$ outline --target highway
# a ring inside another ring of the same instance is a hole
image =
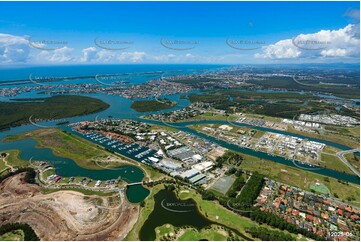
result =
[[[351,165],[344,156],[345,154],[350,153],[359,152],[359,150],[357,149],[350,149],[352,150],[347,150],[339,152],[336,154],[337,156],[344,164],[348,166],[350,170],[355,173],[359,178],[360,176],[360,172]]]

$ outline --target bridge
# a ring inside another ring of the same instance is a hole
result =
[[[126,186],[140,185],[144,183],[142,182],[136,182],[132,183],[128,183]]]

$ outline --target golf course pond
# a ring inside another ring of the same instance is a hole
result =
[[[142,241],[154,241],[156,238],[156,228],[165,224],[170,224],[176,227],[187,226],[191,226],[197,229],[201,229],[213,224],[222,226],[233,231],[238,235],[247,240],[250,239],[238,231],[234,229],[210,220],[201,214],[198,208],[197,204],[193,199],[189,199],[183,200],[179,199],[173,191],[167,189],[163,189],[158,192],[154,196],[155,203],[154,208],[140,230],[139,235],[139,239]]]

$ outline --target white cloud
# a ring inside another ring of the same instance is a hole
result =
[[[134,63],[143,62],[146,56],[146,53],[144,52],[137,51],[133,52],[122,52],[118,57],[117,55],[117,60],[121,62],[132,62]]]
[[[73,53],[73,49],[66,46],[64,46],[64,47],[53,50],[42,50],[37,56],[37,60],[40,62],[44,62],[61,63],[74,61]]]
[[[107,50],[101,49],[103,50],[98,50],[94,47],[90,47],[82,50],[83,55],[80,60],[83,62],[104,63],[136,63],[143,62],[146,57],[146,53],[144,52],[137,51],[133,52],[127,52]]]
[[[275,59],[282,58],[296,58],[300,56],[301,54],[301,50],[295,46],[293,44],[291,39],[285,39],[287,40],[282,40],[272,45],[268,45],[268,46],[261,48],[263,49],[263,53],[262,54],[256,53],[255,56],[257,58],[270,58],[272,59],[277,58]]]
[[[345,27],[337,30],[322,30],[316,33],[308,34],[301,34],[291,39],[281,40],[274,44],[262,47],[262,53],[255,54],[255,58],[280,59],[307,58],[326,58],[330,57],[337,58],[358,58],[360,51],[359,44],[360,46],[360,38],[359,25],[350,24]]]
[[[80,60],[82,62],[90,62],[95,59],[96,59],[97,55],[97,51],[95,47],[88,47],[90,48],[86,48],[82,50],[83,55]]]
[[[0,33],[0,63],[17,63],[26,62],[29,56],[30,48],[28,44],[28,40],[24,37],[11,35],[9,34],[4,34]]]
[[[358,9],[349,9],[345,12],[344,16],[348,17],[355,21],[359,23],[360,19],[360,10]]]

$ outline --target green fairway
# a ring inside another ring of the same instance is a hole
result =
[[[0,241],[23,241],[24,239],[24,235],[22,230],[13,230],[15,231],[8,232],[1,235],[0,236]]]
[[[189,229],[185,230],[184,234],[177,239],[180,241],[197,241],[201,240],[216,241],[226,241],[228,236],[228,233],[223,230],[215,228],[210,228],[212,229],[203,229],[200,231],[198,231],[194,229]]]

